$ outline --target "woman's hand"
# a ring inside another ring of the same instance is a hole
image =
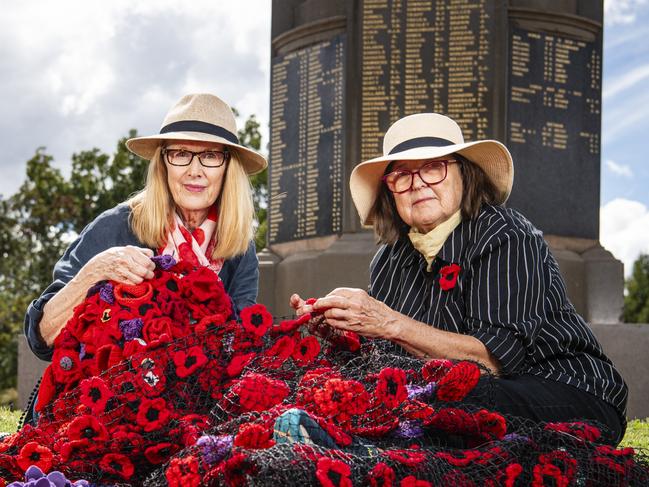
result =
[[[147,248],[136,247],[131,245],[123,247],[113,247],[103,251],[88,261],[78,274],[83,274],[87,281],[93,283],[104,280],[112,280],[123,284],[134,285],[141,283],[145,279],[150,279],[154,277],[155,265],[151,259],[153,256],[153,251]]]
[[[337,288],[324,297],[317,300],[312,306],[314,312],[322,312],[328,324],[337,329],[353,331],[363,336],[376,338],[393,339],[398,333],[399,315],[383,303],[369,296],[364,290],[352,288]]]
[[[313,306],[309,304],[304,300],[296,293],[291,296],[289,302],[290,306],[294,309],[297,316],[301,316],[307,313],[311,313],[313,310]]]

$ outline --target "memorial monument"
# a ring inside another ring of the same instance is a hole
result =
[[[368,264],[375,250],[371,232],[362,228],[348,190],[349,173],[358,162],[382,154],[382,136],[391,123],[408,114],[425,111],[445,113],[460,123],[466,140],[497,138],[509,147],[515,163],[515,184],[508,206],[521,210],[546,236],[561,267],[573,303],[590,323],[618,322],[623,300],[623,265],[599,244],[601,86],[603,1],[584,0],[273,0],[271,71],[269,218],[268,250],[262,254],[262,281],[259,298],[277,314],[290,313],[287,302],[292,291],[315,297],[339,286],[365,287],[368,282]]]

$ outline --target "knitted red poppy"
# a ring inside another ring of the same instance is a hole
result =
[[[49,472],[52,466],[54,456],[52,452],[49,448],[42,446],[36,442],[29,442],[21,449],[16,459],[18,466],[24,471],[32,465],[36,465],[44,472]]]
[[[480,370],[475,363],[463,361],[456,364],[437,382],[437,398],[440,400],[450,402],[463,400],[468,393],[472,391],[478,382],[480,377]]]
[[[273,321],[272,316],[263,305],[257,303],[256,305],[250,306],[243,309],[240,314],[242,324],[245,330],[259,337],[265,335],[272,325]]]
[[[295,346],[292,355],[293,360],[298,366],[303,367],[307,366],[312,363],[319,354],[321,349],[320,343],[315,336],[306,336],[299,341]]]
[[[120,478],[128,481],[133,475],[135,470],[134,466],[129,457],[123,454],[115,453],[109,453],[102,457],[99,463],[99,467],[106,473]]]
[[[395,368],[387,368],[381,370],[379,376],[375,393],[380,401],[384,403],[389,408],[394,408],[398,406],[407,399],[408,395],[406,387],[406,374],[404,370]]]
[[[240,426],[237,434],[234,439],[234,446],[245,448],[264,449],[272,447],[276,442],[272,439],[273,433],[272,429],[266,427],[260,424],[253,423],[249,424],[244,423]]]
[[[384,462],[378,462],[372,469],[368,475],[368,482],[371,487],[383,487],[395,485],[396,475],[393,469]]]
[[[83,380],[80,385],[81,394],[80,399],[81,403],[89,407],[95,415],[99,415],[105,411],[107,403],[114,395],[109,387],[101,377],[92,377],[91,378]]]
[[[453,264],[448,265],[441,268],[439,274],[440,275],[439,280],[440,287],[443,291],[447,291],[454,288],[456,284],[459,273],[461,269],[459,265],[453,263]]]
[[[327,457],[322,457],[317,460],[316,476],[319,481],[321,486],[326,487],[352,487],[352,482],[350,478],[351,472],[349,465],[341,461]]]

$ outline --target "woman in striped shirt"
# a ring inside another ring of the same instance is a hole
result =
[[[481,363],[493,374],[482,378],[478,390],[489,388],[494,410],[538,421],[595,420],[606,427],[605,440],[616,445],[624,435],[627,386],[584,321],[569,302],[559,268],[539,230],[518,212],[503,207],[513,184],[513,163],[507,148],[499,142],[488,140],[465,143],[460,127],[451,119],[438,114],[426,113],[404,117],[391,126],[384,138],[384,156],[360,163],[352,172],[350,183],[352,196],[364,224],[373,225],[379,242],[383,244],[372,261],[369,291],[340,287],[309,306],[296,294],[291,297],[291,304],[299,313],[322,311],[328,324],[337,329],[354,331],[397,353],[408,353],[424,358],[467,359]]]

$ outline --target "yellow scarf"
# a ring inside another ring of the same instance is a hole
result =
[[[430,272],[432,267],[432,263],[441,248],[451,233],[462,221],[460,209],[447,220],[443,222],[426,234],[419,233],[415,228],[411,228],[408,235],[415,249],[421,253],[427,262],[427,271]]]

